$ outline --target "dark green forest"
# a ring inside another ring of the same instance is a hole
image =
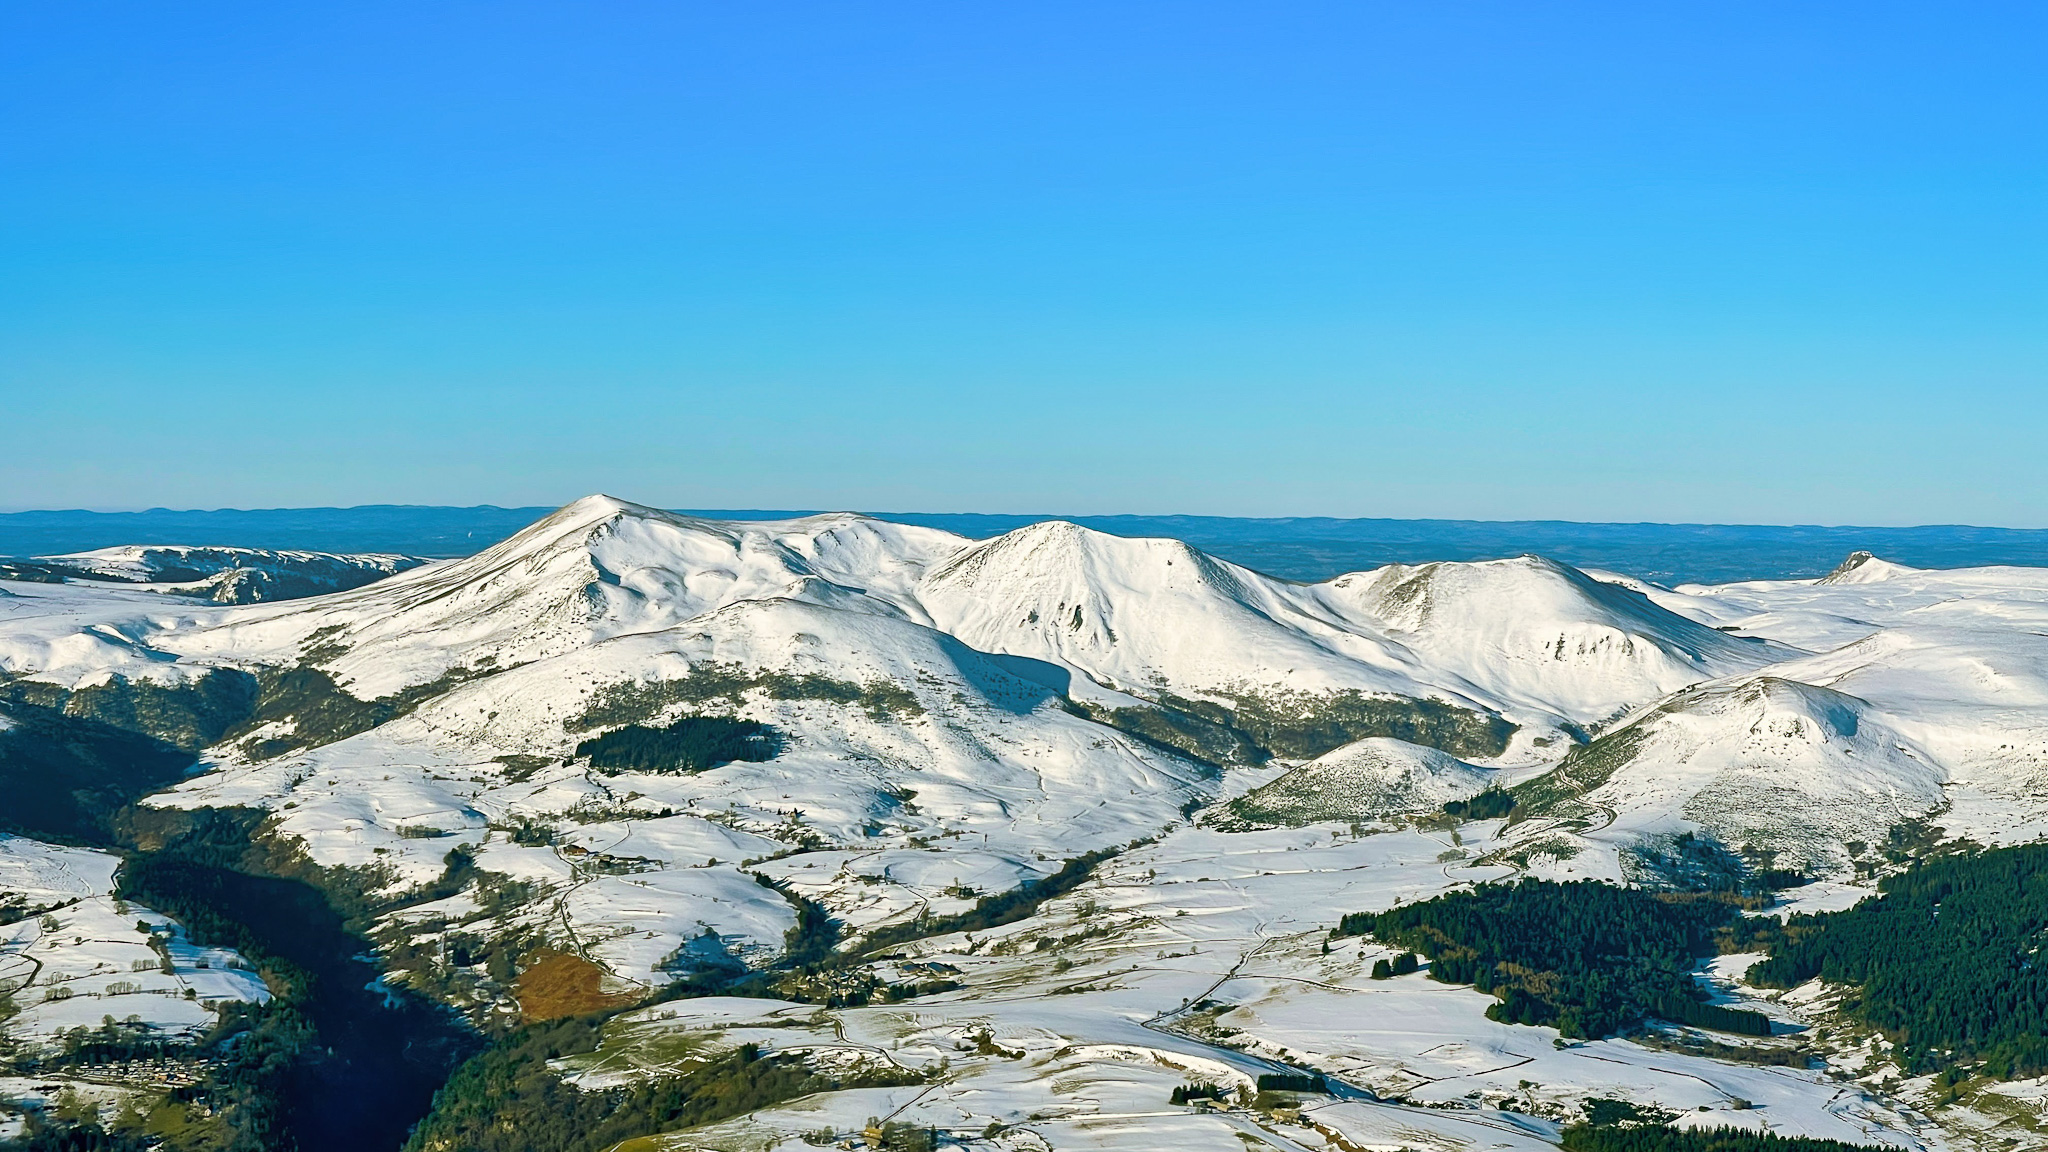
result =
[[[1879,893],[1845,911],[1744,922],[1740,935],[1744,948],[1768,947],[1770,958],[1752,967],[1747,979],[1764,987],[1791,987],[1815,977],[1857,987],[1843,1009],[1894,1038],[1910,1066],[1920,1071],[1980,1060],[1987,1075],[2004,1078],[2048,1072],[2048,972],[2040,955],[2048,934],[2048,844],[1936,856],[1879,882]]]
[[[1564,1152],[1897,1152],[1888,1146],[1854,1144],[1828,1139],[1780,1136],[1734,1128],[1681,1129],[1660,1125],[1628,1126],[1601,1126],[1581,1124],[1564,1129],[1561,1141]]]
[[[1513,794],[1496,786],[1492,786],[1468,799],[1447,801],[1441,808],[1444,813],[1455,818],[1466,820],[1480,820],[1493,819],[1509,815],[1517,804]]]
[[[2048,936],[2048,844],[1988,850],[1971,847],[1926,856],[1879,883],[1877,893],[1845,911],[1774,918],[1741,916],[1726,893],[1658,893],[1595,882],[1488,884],[1382,913],[1346,915],[1338,931],[1371,936],[1430,956],[1433,979],[1471,984],[1500,998],[1488,1015],[1503,1022],[1551,1025],[1567,1036],[1603,1036],[1627,1029],[1647,1016],[1736,1033],[1768,1034],[1763,1016],[1704,1004],[1690,976],[1697,958],[1720,951],[1767,951],[1770,957],[1752,967],[1747,979],[1760,987],[1789,988],[1815,978],[1852,988],[1841,1010],[1892,1038],[1912,1072],[1971,1070],[2002,1079],[2048,1073],[2048,969],[2039,962]]]
[[[1731,904],[1710,896],[1651,892],[1593,881],[1562,883],[1525,879],[1515,884],[1490,884],[1379,913],[1351,913],[1340,922],[1339,934],[1369,936],[1431,957],[1431,978],[1448,983],[1469,983],[1501,999],[1487,1014],[1500,1022],[1554,1026],[1567,1037],[1597,1038],[1628,1030],[1649,1015],[1696,1026],[1759,1035],[1769,1034],[1768,1020],[1760,1014],[1709,1006],[1691,975],[1701,957],[1716,953],[1715,934],[1737,914]]]
[[[118,895],[164,912],[183,923],[196,941],[232,946],[257,965],[276,998],[267,1005],[230,1009],[207,1046],[212,1056],[206,1081],[191,1098],[211,1111],[217,1135],[193,1146],[247,1152],[323,1152],[328,1149],[395,1146],[430,1103],[435,1086],[476,1047],[477,1039],[452,1015],[410,994],[369,986],[378,969],[362,957],[371,949],[338,906],[356,903],[295,877],[274,873],[254,840],[251,814],[202,810],[155,831],[152,851],[129,853],[119,876]]]
[[[196,758],[193,752],[158,737],[121,728],[90,716],[70,714],[59,708],[18,701],[0,701],[0,717],[8,725],[0,730],[0,794],[7,798],[0,806],[0,830],[75,844],[104,844],[110,839],[112,815],[137,797],[178,783]]]
[[[736,761],[767,761],[779,752],[779,742],[769,725],[722,716],[686,717],[664,727],[629,725],[579,743],[575,754],[589,757],[592,767],[609,775],[628,771],[654,773],[699,772]]]
[[[164,743],[82,718],[65,716],[44,709],[14,708],[5,713],[13,725],[0,733],[0,790],[8,799],[0,809],[0,831],[30,834],[71,843],[98,843],[105,839],[110,817],[132,797],[178,783],[194,757]]]

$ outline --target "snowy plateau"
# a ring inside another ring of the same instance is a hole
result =
[[[778,522],[699,521],[600,496],[575,502],[477,555],[450,560],[112,549],[0,579],[0,680],[14,701],[158,716],[250,686],[254,712],[195,740],[197,764],[142,803],[165,821],[208,808],[259,812],[266,843],[390,906],[373,930],[388,976],[491,1028],[530,1012],[492,943],[588,966],[599,1002],[640,1006],[611,1019],[599,1049],[558,1062],[586,1090],[654,1078],[748,1043],[834,1069],[896,1069],[917,1083],[822,1092],[634,1148],[796,1149],[823,1132],[853,1142],[876,1116],[989,1149],[1462,1150],[1548,1148],[1591,1096],[1669,1109],[1679,1125],[1730,1126],[1916,1149],[2039,1147],[2048,1083],[2004,1084],[2004,1106],[1941,1099],[1835,1014],[1836,989],[1752,989],[1730,956],[1700,972],[1719,1002],[1763,1011],[1819,1054],[1812,1067],[1738,1059],[1669,1031],[1589,1042],[1486,1017],[1492,996],[1416,974],[1369,978],[1391,949],[1330,933],[1340,918],[1514,876],[1662,885],[1680,838],[1744,852],[1814,881],[1782,892],[1771,913],[1847,907],[1873,889],[1862,855],[1900,827],[1929,826],[1991,846],[2048,838],[2048,569],[1915,570],[1859,554],[1824,579],[1667,587],[1533,557],[1378,568],[1312,584],[1271,578],[1167,539],[1128,539],[1051,521],[982,540],[845,513]],[[169,917],[115,899],[115,855],[10,836],[0,841],[1,985],[18,1008],[0,1029],[18,1047],[109,1016],[191,1035],[225,1004],[269,995],[232,950],[200,947]],[[905,998],[658,996],[676,982],[775,968],[812,907],[830,915],[842,952],[882,933],[897,944],[837,976],[930,987]],[[603,735],[719,717],[759,733],[747,755],[682,773],[592,764]],[[1309,1068],[1331,1089],[1287,1110],[1168,1105],[1175,1087],[1199,1080],[1234,1091]],[[1086,859],[1093,870],[1021,919],[963,931],[919,932]],[[1523,801],[1511,818],[1447,820],[1442,805],[1507,786]],[[111,1109],[126,1089],[82,1080],[71,1087]],[[56,1089],[0,1081],[0,1103]],[[288,600],[247,589],[310,580]]]

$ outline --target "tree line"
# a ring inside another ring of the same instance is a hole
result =
[[[575,754],[589,758],[592,767],[609,775],[627,771],[652,773],[699,772],[737,761],[767,761],[779,752],[779,742],[769,725],[725,716],[692,716],[662,727],[629,725],[579,743]]]
[[[1830,1139],[1806,1137],[1788,1137],[1736,1128],[1682,1129],[1661,1125],[1627,1126],[1603,1126],[1580,1124],[1563,1129],[1560,1142],[1565,1152],[1897,1152],[1890,1147],[1847,1143]]]
[[[2048,843],[1989,850],[1968,844],[1922,858],[1879,882],[1877,893],[1842,911],[1774,918],[1740,915],[1731,894],[1654,892],[1593,881],[1488,884],[1380,913],[1353,913],[1341,919],[1338,934],[1365,935],[1430,956],[1433,979],[1471,984],[1501,1000],[1487,1012],[1496,1021],[1552,1026],[1568,1037],[1601,1037],[1624,1031],[1650,1016],[1699,1027],[1766,1036],[1770,1023],[1762,1014],[1708,1005],[1692,976],[1698,958],[1720,952],[1765,951],[1769,957],[1750,968],[1747,980],[1761,987],[1789,988],[1816,978],[1854,989],[1840,1009],[1891,1038],[1912,1073],[1976,1071],[2002,1080],[2048,1073],[2048,967],[2041,952],[2048,941]]]
[[[2048,970],[2040,951],[2048,938],[2048,845],[2037,844],[1992,850],[1966,850],[1928,859],[1879,882],[1877,894],[1844,911],[1789,916],[1784,922],[1754,918],[1740,925],[1737,947],[1769,950],[1770,957],[1749,969],[1748,980],[1762,987],[1790,988],[1813,978],[1856,987],[1842,1008],[1897,1042],[1908,1067],[1919,1073],[1971,1061],[1996,1078],[2032,1076],[2048,1070]]]
[[[1769,1034],[1768,1020],[1760,1014],[1710,1006],[1692,975],[1701,956],[1715,953],[1715,933],[1736,915],[1730,903],[1708,896],[1651,892],[1594,881],[1557,882],[1526,880],[1512,884],[1487,884],[1379,913],[1345,915],[1337,929],[1341,935],[1364,935],[1429,956],[1431,978],[1448,983],[1469,983],[1500,998],[1486,1014],[1501,1022],[1551,1026],[1567,1037],[1601,1038],[1630,1028],[1649,1016],[1751,1034]]]

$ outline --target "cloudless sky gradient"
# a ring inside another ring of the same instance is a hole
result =
[[[548,505],[598,490],[662,506],[2044,526],[2048,513],[2048,8],[2026,3],[1068,3],[126,4],[27,0],[0,8],[0,508],[257,507],[370,503]]]

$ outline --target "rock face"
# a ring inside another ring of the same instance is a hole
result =
[[[1848,585],[1876,583],[1907,575],[1917,574],[1920,570],[1882,560],[1865,551],[1856,551],[1845,558],[1843,562],[1816,583],[1823,585]]]

